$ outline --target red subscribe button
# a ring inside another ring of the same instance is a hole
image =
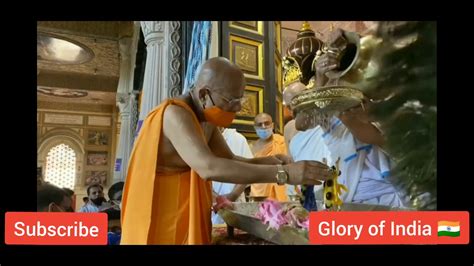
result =
[[[314,212],[310,213],[310,219],[309,236],[311,244],[469,244],[469,212],[465,211],[377,211],[370,212]]]
[[[73,213],[51,212],[7,212],[5,215],[5,240],[6,244],[21,245],[107,245],[107,240],[108,221],[106,213]]]

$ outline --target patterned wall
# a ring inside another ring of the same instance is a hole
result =
[[[72,148],[80,158],[77,158],[76,171],[75,191],[77,196],[77,207],[82,206],[82,197],[86,195],[86,187],[92,183],[98,182],[103,185],[105,190],[110,186],[113,179],[113,163],[115,156],[115,148],[118,125],[115,112],[73,111],[67,111],[60,108],[54,110],[54,107],[44,108],[44,105],[39,105],[37,115],[38,163],[38,167],[42,167],[44,172],[46,169],[46,157],[49,150],[53,147],[60,143],[65,143]],[[107,105],[101,108],[107,110]]]

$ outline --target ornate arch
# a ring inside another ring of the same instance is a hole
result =
[[[48,132],[38,141],[37,158],[37,166],[42,168],[45,172],[45,165],[47,156],[49,151],[54,147],[60,144],[65,144],[72,148],[76,155],[76,166],[75,187],[83,185],[81,183],[83,172],[83,163],[85,151],[84,148],[84,141],[82,137],[76,132],[70,129],[64,128],[58,128],[52,130]],[[44,171],[43,174],[44,177]]]

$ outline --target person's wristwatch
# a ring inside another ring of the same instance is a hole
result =
[[[278,164],[277,167],[277,172],[276,177],[278,186],[279,185],[284,185],[286,184],[288,180],[288,176],[287,172],[286,172],[281,164]]]

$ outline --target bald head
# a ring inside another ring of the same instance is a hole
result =
[[[261,113],[257,115],[256,116],[254,120],[255,121],[259,121],[263,119],[266,120],[270,120],[268,121],[272,122],[272,118],[269,114],[265,113]]]
[[[216,106],[224,111],[236,113],[241,110],[241,99],[243,98],[245,82],[243,73],[238,66],[227,59],[222,57],[217,57],[215,58],[211,58],[201,65],[200,70],[194,85],[195,85],[192,93],[195,104],[199,108],[205,109],[212,106]]]
[[[295,82],[286,87],[285,90],[283,92],[283,104],[289,107],[292,99],[294,97],[306,89],[306,87],[303,83],[299,82]]]
[[[216,57],[208,60],[202,65],[196,81],[196,87],[199,88],[206,86],[214,89],[228,91],[231,95],[236,90],[243,89],[244,83],[244,77],[243,73],[239,67],[230,61],[226,58],[222,57]]]
[[[257,115],[254,120],[254,127],[259,128],[268,128],[272,127],[273,129],[273,122],[272,118],[269,114],[265,113],[261,113]]]

